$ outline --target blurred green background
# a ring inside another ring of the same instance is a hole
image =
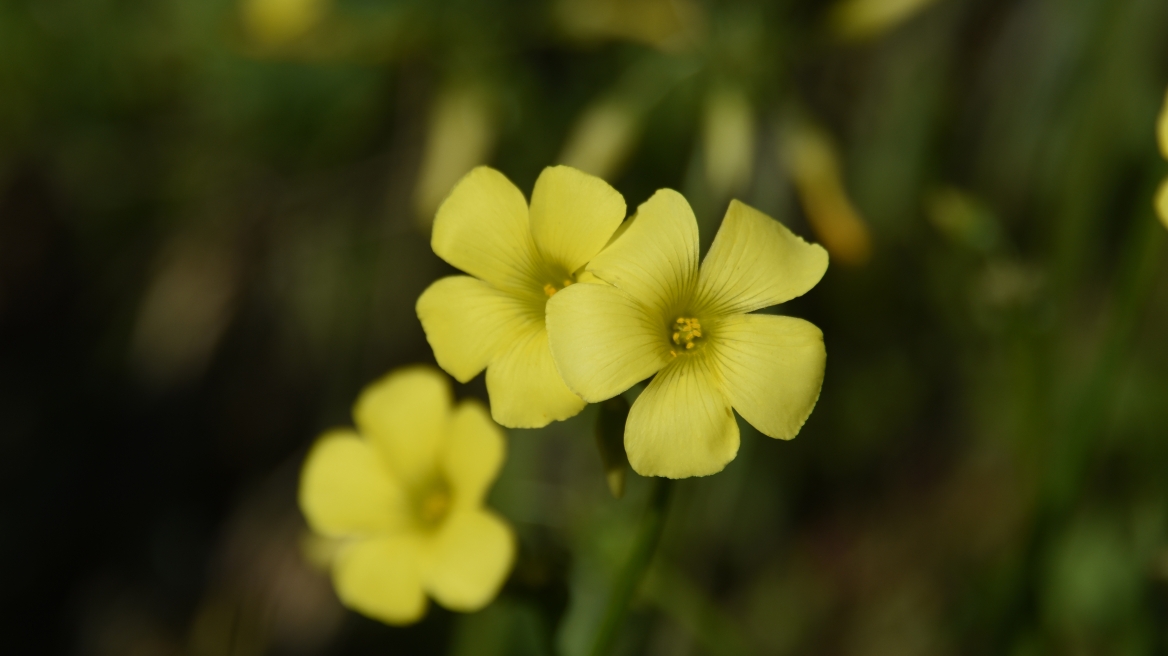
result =
[[[417,626],[392,629],[343,610],[317,566],[294,499],[299,465],[320,430],[349,423],[348,408],[362,386],[399,364],[434,361],[412,307],[420,291],[452,269],[429,251],[427,222],[451,184],[476,163],[496,166],[528,194],[541,167],[563,161],[606,177],[634,208],[660,186],[681,190],[693,203],[708,247],[730,197],[741,198],[830,249],[833,263],[821,285],[778,311],[808,318],[824,330],[829,358],[821,401],[798,438],[783,444],[742,425],[742,451],[721,475],[680,482],[659,551],[620,637],[619,654],[929,655],[1168,654],[1168,236],[1152,216],[1151,194],[1168,169],[1156,151],[1153,125],[1168,83],[1168,4],[1160,0],[511,0],[8,0],[0,4],[0,564],[6,651],[108,656],[311,654],[583,654],[598,623],[614,569],[627,552],[649,487],[633,474],[624,500],[609,497],[592,435],[597,409],[539,431],[510,430],[509,459],[490,501],[516,525],[522,556],[500,599],[475,616],[434,608]],[[481,376],[456,394],[486,398]]]

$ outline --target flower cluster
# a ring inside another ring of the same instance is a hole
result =
[[[570,167],[545,168],[527,204],[523,194],[499,172],[481,166],[465,176],[440,207],[432,227],[434,252],[469,274],[435,281],[419,298],[416,309],[440,366],[463,383],[485,370],[493,420],[510,427],[538,427],[576,415],[587,403],[605,401],[652,377],[629,411],[623,441],[630,465],[641,475],[677,478],[717,473],[736,456],[740,440],[734,410],[764,434],[785,440],[795,436],[818,400],[826,356],[821,331],[799,318],[753,313],[804,294],[824,276],[828,258],[825,249],[805,242],[770,217],[733,200],[706,258],[700,265],[697,220],[685,199],[674,190],[659,190],[626,220],[624,199],[604,181]],[[453,407],[449,380],[431,367],[411,367],[392,373],[364,390],[353,410],[357,430],[335,430],[322,436],[305,459],[299,503],[312,530],[340,545],[331,566],[337,594],[348,607],[394,625],[418,621],[430,596],[451,610],[476,611],[494,598],[512,565],[516,545],[510,526],[484,506],[484,498],[503,461],[505,438],[484,407],[470,400]]]
[[[821,331],[797,318],[752,313],[805,294],[823,277],[829,260],[825,249],[803,241],[771,217],[733,200],[705,261],[699,265],[698,223],[687,201],[676,191],[661,189],[626,220],[624,198],[602,180],[566,166],[546,168],[537,181],[528,207],[522,193],[498,171],[480,166],[461,180],[437,212],[431,241],[437,255],[469,274],[437,280],[418,300],[417,312],[440,366],[463,383],[484,370],[494,420],[509,427],[538,427],[576,415],[587,402],[599,402],[622,393],[649,377],[654,377],[632,406],[625,429],[625,446],[632,468],[643,475],[677,478],[717,473],[736,456],[740,436],[733,409],[765,435],[786,440],[795,436],[818,400],[826,357]]]

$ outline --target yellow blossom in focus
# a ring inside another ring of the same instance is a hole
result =
[[[463,383],[485,369],[494,420],[508,427],[535,428],[576,415],[586,403],[570,390],[558,373],[549,348],[544,309],[549,299],[581,280],[581,268],[604,247],[625,216],[624,198],[603,180],[567,166],[546,167],[535,184],[529,208],[521,191],[498,171],[484,166],[474,169],[460,181],[436,213],[431,242],[435,253],[470,276],[452,276],[434,282],[418,299],[416,309],[439,366]]]
[[[1157,122],[1157,134],[1160,153],[1168,160],[1168,96],[1166,96],[1165,101]],[[1168,228],[1168,178],[1160,186],[1157,192],[1155,200],[1155,206],[1161,222]]]
[[[586,270],[608,284],[578,285],[561,291],[547,303],[547,323],[552,352],[567,384],[588,402],[599,402],[621,393],[640,381],[657,374],[631,407],[623,438],[630,465],[641,475],[677,478],[717,473],[738,454],[739,432],[732,408],[764,434],[781,440],[795,437],[819,398],[826,357],[821,330],[800,318],[750,313],[798,297],[814,287],[827,270],[828,254],[822,247],[804,242],[779,223],[747,205],[732,201],[708,254],[699,269],[697,222],[687,201],[678,192],[664,188],[643,204],[616,240],[590,262]]]
[[[260,44],[269,47],[283,45],[303,36],[313,29],[325,16],[331,3],[330,0],[243,0],[240,8],[243,24],[248,34]]]
[[[831,26],[834,32],[845,39],[864,39],[879,35],[906,20],[936,0],[843,0],[831,11]]]
[[[516,543],[508,523],[484,506],[485,497],[504,459],[505,437],[476,400],[453,405],[449,379],[431,367],[411,367],[397,370],[366,388],[353,408],[356,430],[334,430],[323,435],[308,454],[301,475],[299,503],[311,529],[321,536],[337,540],[331,566],[334,586],[341,601],[352,610],[391,624],[413,623],[424,615],[428,596],[451,610],[470,612],[486,606],[496,595],[513,564]]]

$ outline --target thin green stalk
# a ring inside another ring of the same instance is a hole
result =
[[[602,622],[596,634],[590,654],[594,656],[604,656],[610,654],[622,627],[629,606],[638,586],[644,577],[661,536],[671,496],[672,480],[654,477],[649,501],[629,557],[616,578]]]
[[[1030,630],[1025,618],[1037,613],[1044,559],[1048,557],[1052,544],[1065,528],[1080,500],[1098,434],[1105,428],[1114,399],[1119,375],[1131,356],[1140,321],[1160,269],[1165,241],[1162,229],[1146,209],[1142,209],[1137,215],[1123,248],[1111,315],[1093,367],[1078,394],[1076,403],[1053,440],[1038,507],[1030,528],[1025,557],[1025,569],[1031,573],[1026,594],[1020,596],[1015,631]]]
[[[1138,327],[1160,268],[1164,239],[1161,226],[1145,212],[1140,212],[1128,235],[1122,254],[1113,310],[1093,368],[1067,421],[1046,482],[1045,501],[1058,514],[1065,513],[1074,503],[1075,496],[1082,483],[1095,439],[1103,428],[1115,396],[1116,382],[1131,353]]]

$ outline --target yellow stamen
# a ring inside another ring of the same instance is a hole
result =
[[[544,293],[550,298],[556,294],[557,292],[570,285],[575,281],[569,278],[563,280],[561,284],[558,286],[553,283],[545,283],[543,286]]]
[[[696,346],[703,336],[700,323],[697,318],[689,317],[678,317],[674,323],[671,338],[672,342],[677,346],[682,347],[687,351],[692,350]],[[676,352],[671,350],[671,354],[676,357]]]
[[[418,507],[418,516],[422,523],[428,526],[433,526],[439,523],[446,515],[451,503],[450,493],[445,489],[440,487],[432,491],[424,497]]]

